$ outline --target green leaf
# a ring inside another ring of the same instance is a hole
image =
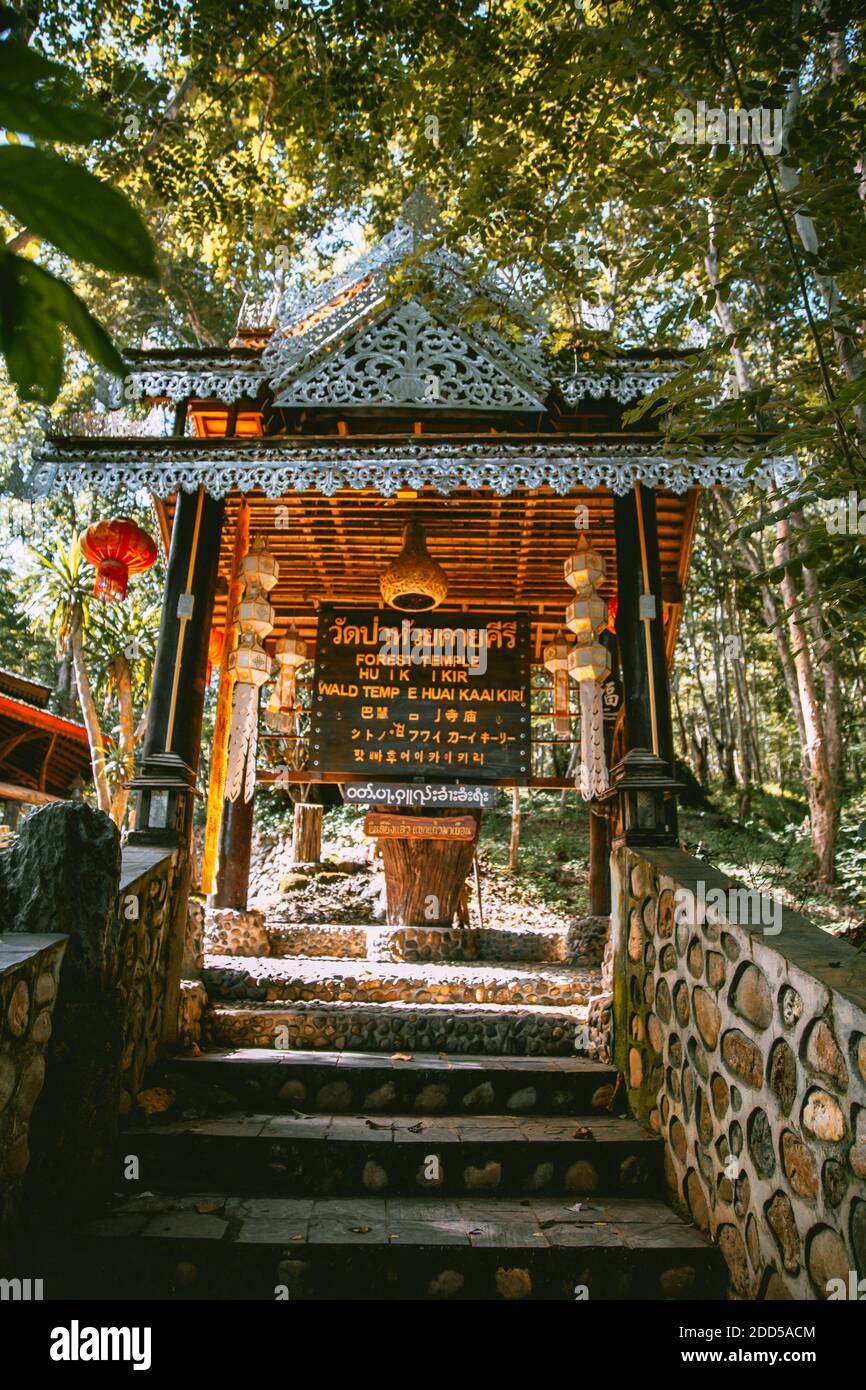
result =
[[[112,124],[97,107],[86,100],[72,70],[49,60],[28,45],[16,40],[0,43],[0,125],[10,131],[19,132],[41,139],[54,139],[72,143],[88,143],[106,136],[112,131]]]
[[[69,329],[84,349],[96,362],[117,375],[122,375],[125,369],[122,359],[105,330],[70,287],[35,263],[20,259],[18,270],[19,278],[41,296],[48,310]]]
[[[20,223],[76,260],[86,262],[106,271],[157,279],[153,245],[143,221],[124,195],[86,170],[55,155],[29,147],[0,147],[0,202]]]
[[[7,255],[0,258],[0,344],[10,377],[16,386],[21,399],[50,405],[59,393],[63,371],[63,345],[57,324],[40,293],[19,273],[20,265],[25,263],[21,258]]]

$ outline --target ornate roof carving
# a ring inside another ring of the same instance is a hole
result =
[[[648,442],[554,443],[443,443],[426,440],[372,445],[308,445],[292,441],[279,444],[253,440],[241,448],[232,441],[174,441],[140,440],[96,448],[86,441],[51,439],[39,450],[31,483],[36,492],[48,492],[61,482],[76,489],[89,488],[99,492],[147,490],[164,496],[179,488],[192,491],[202,485],[211,495],[222,496],[237,488],[244,493],[258,488],[271,499],[312,488],[330,496],[342,489],[374,488],[387,497],[404,487],[419,490],[427,485],[446,495],[461,488],[490,489],[501,496],[546,486],[562,496],[578,487],[607,488],[623,496],[638,481],[680,494],[693,485],[734,487],[782,485],[799,475],[796,458],[775,458],[753,470],[747,457],[721,457],[710,454],[670,458]]]
[[[490,275],[475,279],[459,258],[430,242],[429,233],[439,220],[427,196],[417,191],[406,203],[394,229],[346,271],[310,291],[287,290],[278,301],[274,331],[262,354],[262,367],[274,391],[276,405],[462,405],[480,409],[541,409],[550,387],[540,340],[544,326],[506,286]],[[424,274],[435,302],[423,306],[414,294],[396,308],[388,276],[411,260],[414,272]],[[518,329],[514,340],[491,328],[464,322],[464,309],[480,294]],[[370,320],[386,315],[382,338],[369,340]],[[443,379],[440,403],[430,382],[444,377],[452,395],[447,399]],[[339,368],[324,359],[336,351],[347,379],[342,381]],[[493,378],[485,384],[476,368],[484,370]],[[350,339],[361,337],[359,346],[350,347]]]
[[[426,408],[486,410],[544,410],[544,402],[526,380],[526,374],[515,361],[509,372],[500,346],[495,353],[486,350],[487,336],[475,340],[453,325],[444,324],[413,298],[358,330],[336,350],[321,356],[314,366],[297,374],[275,399],[275,406],[345,406],[414,405]]]

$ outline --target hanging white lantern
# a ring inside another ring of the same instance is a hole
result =
[[[579,682],[588,681],[603,682],[611,672],[611,659],[609,649],[600,642],[593,640],[586,642],[579,642],[571,648],[568,660],[568,670],[571,678]]]
[[[607,626],[608,618],[607,602],[595,591],[589,591],[571,601],[567,607],[565,619],[567,628],[577,636],[580,642],[593,637]]]
[[[592,549],[586,536],[582,534],[578,540],[576,550],[565,560],[564,571],[566,582],[580,595],[590,593],[599,587],[606,574],[606,564],[603,554]]]
[[[552,644],[545,647],[543,653],[543,663],[546,669],[553,674],[553,731],[556,736],[568,736],[571,731],[569,700],[568,662],[570,646],[563,633],[559,633]]]
[[[273,608],[257,584],[253,583],[249,586],[244,596],[235,608],[233,618],[240,631],[254,633],[259,636],[265,636],[273,630],[275,613]]]
[[[243,557],[238,568],[239,578],[246,588],[255,585],[266,594],[275,586],[279,576],[279,564],[267,547],[265,540],[260,536],[253,541],[250,551]]]
[[[272,631],[275,613],[265,595],[277,582],[280,567],[260,539],[239,565],[239,573],[243,579],[245,591],[234,612],[234,620],[239,630],[238,645],[228,658],[228,668],[234,678],[231,727],[230,725],[225,795],[228,800],[235,801],[242,795],[245,802],[252,800],[255,788],[258,729],[258,690],[271,676],[272,664],[260,640]]]
[[[307,661],[307,645],[292,623],[285,637],[279,639],[275,646],[275,658],[278,669],[278,677],[264,718],[267,725],[276,731],[292,735],[297,734],[298,714],[296,699],[296,678],[298,668]]]

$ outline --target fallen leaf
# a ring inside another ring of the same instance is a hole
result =
[[[169,1109],[175,1100],[175,1092],[165,1088],[154,1087],[149,1089],[143,1090],[137,1094],[136,1099],[138,1105],[145,1115],[150,1115],[156,1113],[161,1113]]]
[[[355,1233],[364,1234],[369,1233],[371,1228],[368,1226],[359,1226],[350,1229]]]
[[[222,1203],[214,1200],[205,1200],[195,1204],[195,1211],[200,1214],[211,1214],[222,1209]]]
[[[390,1060],[409,1061],[415,1060],[412,1054],[397,1053],[391,1055]]]
[[[591,1129],[587,1126],[580,1126],[575,1130],[573,1132],[572,1137],[587,1140],[593,1140],[595,1137]]]
[[[390,1124],[383,1124],[377,1123],[369,1119],[365,1121],[366,1126],[378,1130],[388,1129],[392,1127]]]
[[[298,1234],[293,1234],[290,1238],[294,1242],[301,1241],[305,1238],[302,1233]]]

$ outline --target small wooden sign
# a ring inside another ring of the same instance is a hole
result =
[[[370,813],[365,817],[364,828],[366,834],[377,838],[396,839],[420,839],[470,841],[475,839],[478,825],[472,816],[444,817],[440,818],[396,815],[380,813]]]

